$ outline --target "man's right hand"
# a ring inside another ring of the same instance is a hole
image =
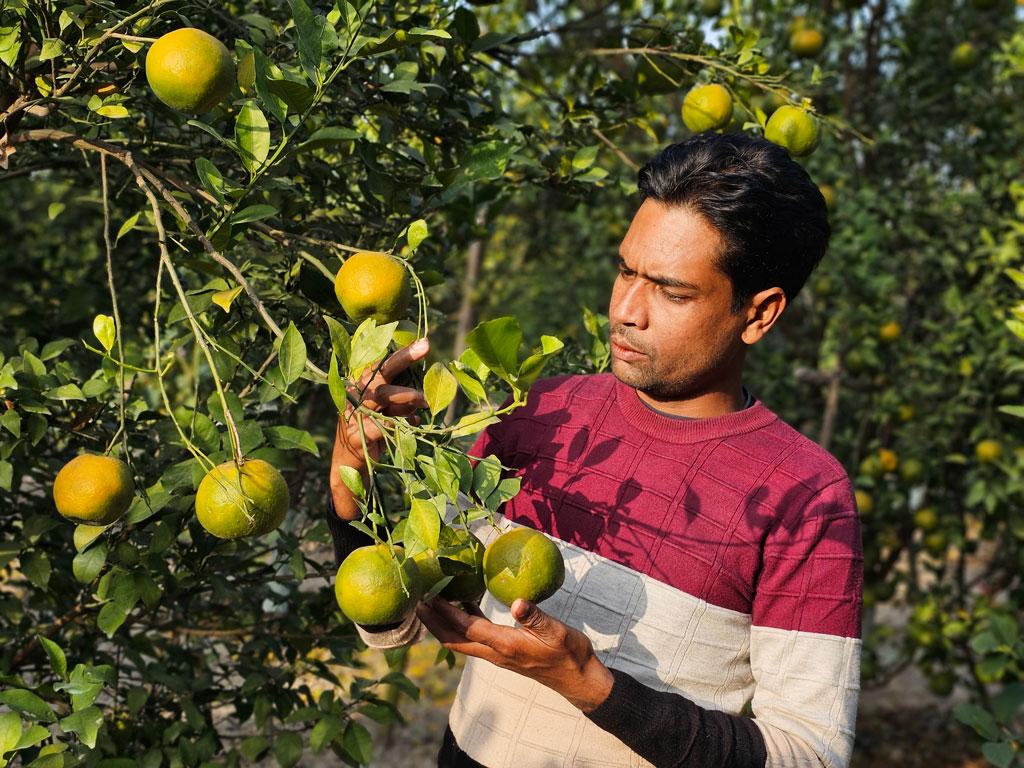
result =
[[[395,352],[374,372],[375,367],[367,368],[358,383],[348,386],[348,393],[364,407],[390,417],[410,417],[414,424],[418,418],[414,414],[418,409],[428,407],[424,393],[420,390],[396,385],[392,383],[398,375],[426,356],[429,350],[429,342],[425,337]],[[380,427],[369,417],[358,412],[349,401],[345,413],[339,416],[331,465],[330,484],[337,514],[341,518],[350,520],[359,517],[358,507],[341,478],[339,466],[349,466],[364,472],[367,463],[363,441],[365,437],[366,452],[374,460],[379,459],[383,449],[383,435]]]

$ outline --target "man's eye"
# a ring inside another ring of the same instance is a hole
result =
[[[671,301],[681,303],[686,301],[690,298],[686,296],[682,296],[666,293],[666,297]]]

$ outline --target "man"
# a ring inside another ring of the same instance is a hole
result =
[[[435,598],[399,626],[376,634],[359,630],[368,643],[387,647],[420,638],[424,626],[447,647],[468,656],[439,758],[441,766],[828,766],[847,766],[851,757],[859,683],[862,548],[852,485],[838,460],[779,419],[741,384],[746,350],[769,332],[822,258],[830,235],[823,198],[804,170],[776,145],[742,135],[703,134],[664,150],[638,173],[642,201],[621,244],[609,309],[612,373],[544,378],[531,389],[528,403],[482,433],[470,453],[477,458],[493,453],[522,480],[522,491],[503,508],[503,523],[540,529],[557,543],[567,564],[565,584],[542,608],[518,599],[509,611],[489,596],[468,612]],[[427,350],[422,342],[394,354],[371,387],[370,407],[403,417],[426,405],[421,393],[388,382]],[[339,558],[363,542],[343,521],[359,514],[336,469],[332,473],[331,525]],[[340,423],[333,464],[364,467],[354,419]],[[364,420],[374,452],[380,433]]]

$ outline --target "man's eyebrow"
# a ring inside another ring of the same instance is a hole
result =
[[[696,285],[690,282],[671,277],[652,275],[640,275],[649,281],[661,286],[690,290],[696,292],[700,292],[700,288]],[[617,257],[617,262],[619,267],[633,270],[627,265],[623,256],[620,253]]]

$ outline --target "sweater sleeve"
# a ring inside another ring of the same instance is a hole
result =
[[[619,739],[635,752],[659,768],[763,768],[766,764],[766,746],[761,732],[751,719],[701,707],[679,694],[658,691],[643,684],[624,672],[612,669],[614,683],[609,697],[586,717]]]
[[[860,676],[863,559],[860,527],[851,482],[845,477],[821,489],[802,507],[782,511],[767,536],[753,602],[750,650],[751,671],[755,680],[752,711],[765,740],[769,768],[848,768],[852,755]]]
[[[354,624],[360,637],[369,647],[387,649],[399,647],[417,642],[426,636],[426,628],[413,611],[400,624],[370,630],[358,624]],[[338,565],[355,549],[372,544],[373,540],[366,534],[339,518],[336,513],[331,495],[328,492],[327,505],[327,524],[333,540],[335,558]]]

